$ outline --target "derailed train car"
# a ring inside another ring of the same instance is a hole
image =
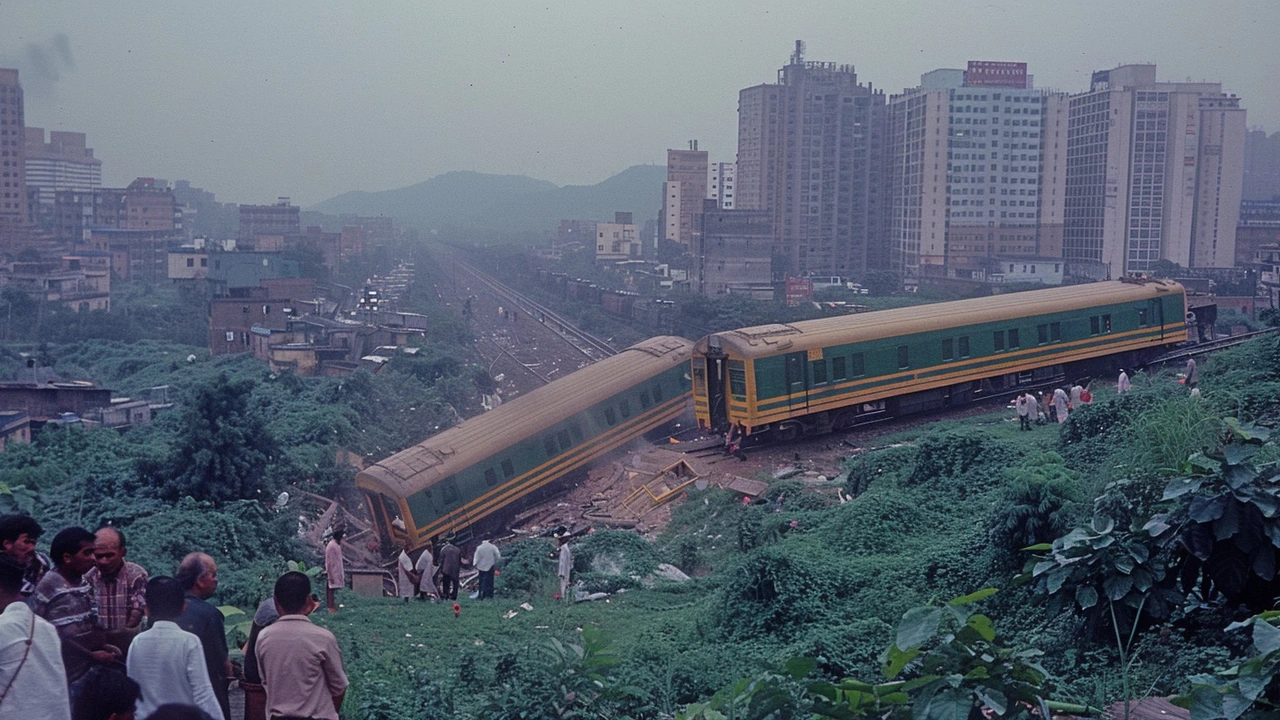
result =
[[[385,542],[401,546],[406,540],[416,548],[428,544],[436,536],[468,530],[514,511],[555,481],[686,412],[690,393],[689,366],[693,343],[680,337],[654,337],[475,417],[362,470],[356,477]]]
[[[837,430],[879,417],[962,405],[982,396],[1027,387],[1039,387],[1104,368],[1135,367],[1165,348],[1188,340],[1184,287],[1171,281],[1125,279],[786,324],[767,325],[713,334],[697,342],[693,360],[694,412],[701,427],[720,432],[734,425],[749,434],[770,433],[782,439]]]

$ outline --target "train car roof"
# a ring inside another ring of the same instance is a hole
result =
[[[357,485],[393,496],[406,497],[490,456],[498,449],[511,446],[543,431],[553,425],[613,396],[638,382],[689,361],[694,343],[686,339],[672,336],[658,336],[644,341],[503,404],[486,413],[473,417],[362,470],[357,476]]]
[[[710,337],[717,338],[725,352],[736,357],[753,358],[826,347],[852,342],[880,339],[988,322],[996,322],[1025,316],[1075,311],[1108,304],[1137,301],[1183,292],[1182,286],[1172,281],[1150,280],[1125,280],[1100,282],[886,310],[785,324],[771,324],[718,333],[697,342],[697,353],[707,352]]]

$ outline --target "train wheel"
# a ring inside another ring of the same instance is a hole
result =
[[[798,423],[784,423],[778,427],[776,436],[779,441],[784,442],[789,442],[798,438],[801,433],[801,429]]]

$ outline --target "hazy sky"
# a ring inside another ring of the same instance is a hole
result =
[[[230,202],[269,202],[285,194],[304,206],[348,190],[399,188],[451,170],[525,174],[560,184],[593,184],[633,164],[665,162],[664,150],[696,138],[714,161],[735,159],[737,93],[743,87],[773,81],[799,38],[807,41],[807,59],[855,64],[861,80],[893,93],[918,83],[919,74],[938,67],[961,67],[970,59],[1026,61],[1039,86],[1071,91],[1086,90],[1090,72],[1129,62],[1156,62],[1161,80],[1219,80],[1248,107],[1250,125],[1280,130],[1280,0],[927,0],[758,2],[745,0],[572,0],[460,2],[424,0],[358,2],[229,0],[201,3],[176,1],[0,0],[0,67],[19,67],[25,89],[27,125],[86,132],[104,166],[104,184],[123,185],[136,176],[188,179]]]

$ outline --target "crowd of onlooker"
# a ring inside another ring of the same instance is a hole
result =
[[[228,684],[232,677],[223,613],[208,601],[218,586],[218,568],[212,557],[199,552],[186,555],[170,576],[150,576],[145,569],[127,560],[125,534],[109,525],[93,532],[79,526],[62,529],[51,539],[48,556],[35,549],[44,529],[30,515],[0,515],[0,718],[66,720],[230,720]],[[275,582],[273,598],[256,613],[245,658],[246,683],[265,695],[265,716],[279,720],[306,718],[337,720],[347,682],[335,636],[306,617],[319,606],[306,573],[288,571]]]

